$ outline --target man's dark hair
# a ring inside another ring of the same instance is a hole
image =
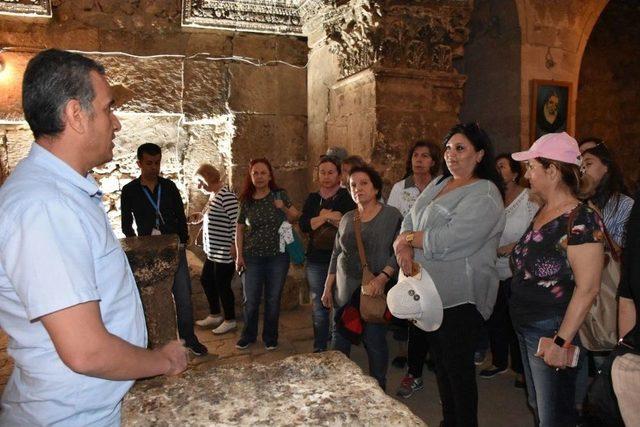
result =
[[[142,160],[143,154],[147,154],[151,156],[155,156],[159,154],[161,154],[161,148],[157,145],[153,143],[146,143],[141,145],[140,145],[137,150],[137,158],[138,160]]]
[[[63,131],[65,125],[62,119],[63,110],[69,100],[74,99],[79,102],[83,110],[93,114],[92,102],[95,96],[90,75],[91,70],[103,75],[105,71],[103,66],[91,59],[79,54],[55,49],[48,49],[39,53],[29,61],[24,75],[22,89],[22,100],[24,115],[36,139],[43,135],[55,136]]]

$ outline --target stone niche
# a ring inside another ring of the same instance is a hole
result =
[[[208,365],[197,366],[179,376],[170,378],[160,377],[145,381],[139,381],[124,398],[122,413],[122,426],[182,425],[190,426],[231,425],[306,425],[331,426],[340,425],[359,426],[374,425],[397,426],[425,426],[424,422],[417,417],[403,404],[387,395],[378,386],[374,379],[364,374],[357,365],[338,352],[298,355],[268,365],[256,363],[237,366],[215,367]]]

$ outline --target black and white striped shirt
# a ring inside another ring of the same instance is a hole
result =
[[[231,246],[234,245],[236,223],[238,212],[238,201],[236,196],[227,186],[223,186],[210,201],[205,215],[203,219],[203,247],[208,259],[220,263],[230,263],[234,261],[230,253]]]

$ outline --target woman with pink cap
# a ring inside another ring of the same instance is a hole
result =
[[[602,223],[598,215],[585,203],[579,201],[586,196],[586,184],[580,173],[581,157],[576,140],[564,132],[547,134],[540,138],[526,151],[512,154],[515,160],[526,162],[526,177],[531,185],[531,192],[542,202],[542,206],[530,225],[511,253],[510,262],[513,273],[510,310],[522,354],[529,400],[540,426],[567,426],[576,424],[575,389],[578,369],[567,367],[569,346],[580,345],[577,332],[598,292],[604,256]],[[539,340],[543,337],[551,338],[554,342],[538,352]]]

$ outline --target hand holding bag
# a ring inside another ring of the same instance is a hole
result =
[[[360,297],[360,315],[365,322],[372,323],[388,323],[385,314],[387,308],[385,295],[370,296],[370,283],[375,277],[368,267],[365,251],[362,239],[361,220],[359,213],[356,211],[354,217],[354,227],[359,256],[362,267],[361,294]]]

